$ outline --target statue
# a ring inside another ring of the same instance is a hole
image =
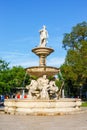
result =
[[[43,77],[38,78],[37,82],[38,80],[38,85],[41,89],[40,96],[41,99],[49,99],[48,89],[49,85],[49,81],[46,76],[47,75],[43,75]]]
[[[25,87],[29,90],[28,94],[28,98],[31,99],[48,99],[46,100],[51,99],[57,99],[58,95],[57,96],[58,89],[56,85],[55,86],[55,81],[49,81],[49,79],[47,79],[46,75],[42,75],[44,76],[40,77],[36,80],[31,80],[31,83],[27,86]]]
[[[48,33],[46,29],[46,28],[45,24],[42,29],[38,32],[40,32],[40,47],[45,47],[47,43]]]

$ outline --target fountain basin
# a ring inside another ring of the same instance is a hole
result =
[[[29,75],[38,77],[42,77],[44,75],[50,76],[54,76],[54,75],[58,74],[59,70],[59,69],[55,67],[45,66],[36,66],[32,67],[26,68],[26,71]]]
[[[66,98],[62,99],[64,98],[57,100],[37,100],[21,99],[6,99],[5,102],[5,113],[12,114],[17,114],[21,115],[19,114],[30,115],[55,115],[64,114],[68,114],[72,112],[76,112],[76,111],[80,110],[81,102],[81,100],[79,99],[64,99]]]
[[[42,55],[47,56],[51,54],[51,53],[55,51],[51,48],[47,47],[38,47],[33,49],[32,48],[32,52],[39,56]]]

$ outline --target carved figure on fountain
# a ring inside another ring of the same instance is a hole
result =
[[[28,94],[28,98],[31,99],[57,99],[58,95],[57,96],[58,87],[55,85],[55,81],[48,81],[50,80],[46,78],[46,75],[42,75],[44,76],[39,78],[36,80],[32,80],[30,84],[31,85],[29,85],[25,87],[29,90]]]
[[[39,96],[39,90],[36,88],[38,88],[38,84],[36,80],[31,80],[31,81],[30,85],[28,85],[25,87],[29,90],[28,94],[28,98],[31,99],[37,99]],[[37,92],[37,90],[38,90],[38,91]]]

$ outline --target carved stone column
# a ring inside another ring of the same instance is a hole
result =
[[[39,66],[46,66],[46,56],[42,55],[40,55],[39,64]]]

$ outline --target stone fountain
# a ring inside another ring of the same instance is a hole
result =
[[[29,90],[28,93],[28,98],[26,99],[11,99],[5,100],[5,113],[16,114],[34,115],[53,115],[64,114],[74,112],[80,110],[81,102],[81,100],[79,99],[75,99],[57,98],[59,97],[58,92],[58,88],[55,84],[55,80],[49,80],[49,76],[50,76],[54,77],[57,73],[58,75],[59,70],[58,68],[49,66],[46,66],[46,60],[47,56],[51,54],[51,53],[55,51],[51,48],[46,46],[47,44],[48,33],[45,26],[43,26],[43,28],[39,31],[40,33],[40,42],[39,46],[33,49],[32,48],[32,52],[36,54],[39,58],[39,66],[35,66],[27,68],[26,69],[26,73],[28,73],[32,78],[32,76],[36,76],[37,78],[37,80],[32,79],[30,84],[25,87]]]
[[[29,85],[25,87],[29,90],[28,97],[30,99],[40,99],[38,100],[42,99],[40,100],[44,99],[44,100],[48,99],[46,100],[51,99],[55,99],[53,98],[57,99],[58,96],[57,95],[58,88],[55,84],[55,81],[49,81],[49,76],[56,76],[54,75],[58,74],[59,69],[55,67],[47,66],[46,65],[46,60],[47,56],[51,54],[54,50],[52,48],[46,47],[47,41],[48,33],[45,26],[44,25],[42,30],[40,30],[40,42],[39,46],[33,49],[32,48],[32,52],[36,54],[38,57],[39,55],[39,66],[30,67],[26,69],[26,72],[31,76],[36,76],[37,78],[37,80],[33,80],[32,78],[30,85]]]

